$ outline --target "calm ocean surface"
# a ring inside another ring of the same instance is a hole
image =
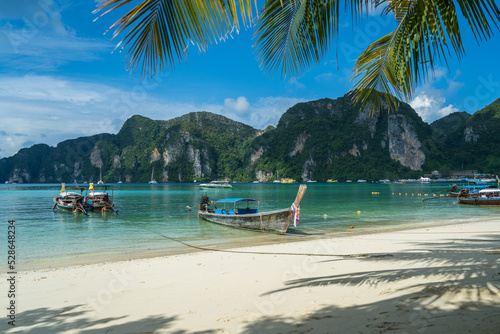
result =
[[[201,190],[197,184],[126,184],[114,185],[113,195],[118,215],[111,213],[92,213],[88,216],[52,210],[53,199],[60,191],[60,184],[26,185],[0,185],[0,220],[2,245],[7,245],[7,220],[16,220],[16,258],[19,270],[40,267],[53,267],[68,264],[105,261],[109,259],[119,259],[189,251],[193,250],[162,235],[199,246],[219,248],[298,240],[317,235],[332,234],[337,235],[413,225],[431,225],[445,222],[474,221],[484,218],[498,216],[500,208],[491,208],[459,206],[454,198],[441,198],[422,202],[422,196],[450,188],[448,183],[416,184],[336,183],[332,184],[310,183],[301,205],[301,219],[298,228],[291,227],[286,236],[233,229],[197,219],[196,209],[189,212],[185,206],[195,206],[199,204],[201,194],[207,192],[211,200],[229,197],[251,197],[261,201],[260,209],[265,211],[289,207],[295,198],[299,184],[233,184],[233,189],[221,190]]]

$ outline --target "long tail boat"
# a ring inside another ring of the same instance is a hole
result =
[[[53,211],[57,206],[57,209],[65,211],[74,212],[82,212],[87,214],[87,209],[86,211],[84,197],[82,193],[85,188],[76,186],[77,187],[68,187],[68,190],[79,190],[81,193],[75,192],[66,191],[64,182],[62,184],[62,188],[60,194],[56,196],[53,200],[54,200],[54,206],[52,207]]]
[[[298,222],[300,211],[300,203],[307,189],[306,185],[300,185],[296,198],[291,207],[285,209],[263,212],[256,208],[249,208],[253,203],[258,205],[259,201],[251,198],[229,198],[216,201],[214,210],[209,208],[210,203],[209,199],[206,195],[202,196],[198,212],[198,216],[208,221],[219,224],[237,228],[255,230],[269,232],[276,232],[281,234],[285,234],[293,220],[295,227]]]
[[[485,189],[481,190],[475,195],[458,196],[458,203],[460,204],[480,206],[500,206],[500,189]]]
[[[104,191],[95,191],[93,183],[89,183],[89,192],[85,199],[85,205],[89,210],[94,211],[99,211],[103,212],[108,211],[115,211],[113,202],[110,196],[107,192],[108,185],[96,185],[95,188],[104,188]]]

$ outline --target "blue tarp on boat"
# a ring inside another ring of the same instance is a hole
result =
[[[254,199],[248,198],[229,198],[225,199],[222,199],[215,202],[218,203],[229,203],[242,202],[246,201],[247,202],[257,202],[259,201]]]

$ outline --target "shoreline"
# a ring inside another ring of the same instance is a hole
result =
[[[154,250],[138,252],[136,251],[124,253],[115,252],[99,253],[92,253],[76,254],[55,259],[41,260],[32,260],[26,263],[19,265],[19,272],[42,270],[59,269],[68,267],[110,263],[117,262],[166,257],[193,253],[229,250],[254,247],[269,246],[326,239],[330,239],[395,232],[452,225],[475,223],[468,220],[467,221],[433,222],[404,224],[396,226],[379,226],[375,227],[346,229],[345,231],[320,234],[305,234],[290,232],[285,235],[280,235],[272,233],[266,233],[271,237],[271,240],[245,240],[242,244],[241,240],[229,242],[222,244],[194,245],[195,243],[186,242],[186,244],[193,244],[193,247],[183,245],[182,248],[175,248],[168,250]],[[481,217],[481,221],[492,221],[498,219],[493,217]],[[242,231],[242,233],[263,233],[258,231]],[[178,244],[185,242],[183,241],[176,241],[170,240]],[[207,248],[202,250],[197,248]]]
[[[406,332],[437,333],[495,332],[498,328],[500,288],[500,219],[488,219],[477,222],[432,226],[388,232],[343,236],[269,245],[237,248],[243,253],[197,252],[167,256],[19,272],[18,278],[18,310],[15,328],[8,327],[5,320],[0,325],[0,330],[6,332],[35,330],[41,333],[75,333],[84,331],[121,333],[140,332],[169,333],[287,333],[376,332],[391,330]],[[333,256],[276,255],[271,253],[302,253],[337,254]]]

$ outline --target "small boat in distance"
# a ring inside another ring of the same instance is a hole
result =
[[[338,180],[329,179],[328,178],[327,183],[338,183]]]
[[[273,181],[273,183],[281,183],[280,179],[279,178],[279,173],[277,169],[276,174],[276,180]]]
[[[155,180],[154,179],[154,167],[152,168],[151,179],[148,183],[151,184],[155,184],[159,183]]]
[[[84,187],[77,187],[79,186],[72,187],[68,187],[68,190],[79,190],[81,193],[75,192],[67,192],[65,188],[65,183],[62,183],[61,193],[53,199],[54,203],[52,210],[56,208],[60,210],[72,212],[82,212],[87,215],[87,211],[85,207],[85,203],[83,194]]]
[[[430,183],[433,181],[430,178],[426,177],[420,177],[419,182],[422,183]]]
[[[281,183],[295,183],[295,180],[290,178],[282,178],[281,181]]]
[[[295,227],[298,223],[300,212],[300,203],[305,193],[307,186],[303,184],[300,186],[295,200],[290,208],[264,212],[260,212],[260,208],[250,208],[250,204],[259,204],[258,200],[250,198],[233,198],[223,199],[216,201],[214,210],[209,208],[210,202],[208,195],[202,195],[201,201],[198,212],[199,217],[211,222],[231,227],[268,232],[276,232],[282,234],[286,233],[293,220]]]
[[[480,190],[477,194],[471,195],[458,195],[458,203],[460,204],[480,206],[500,206],[500,189],[496,188],[486,189]]]
[[[98,182],[96,183],[100,185],[104,184],[103,180],[102,182],[102,167],[100,167],[100,178]]]
[[[232,189],[232,185],[228,183],[230,182],[228,181],[212,181],[209,183],[203,183],[199,184],[200,188],[205,189],[221,189],[225,188]]]

